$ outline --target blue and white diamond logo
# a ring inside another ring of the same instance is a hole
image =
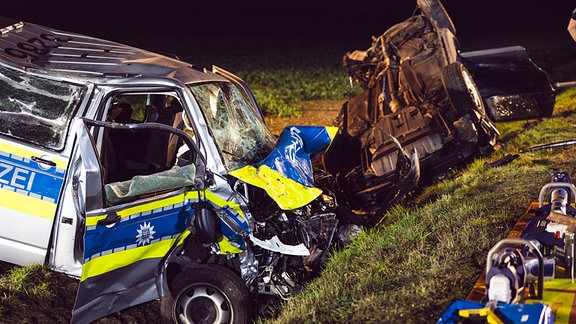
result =
[[[136,237],[137,246],[138,245],[144,245],[149,244],[152,239],[154,239],[153,235],[157,232],[154,231],[154,226],[152,226],[148,223],[144,222],[144,223],[140,225],[140,229],[136,231],[139,233]]]

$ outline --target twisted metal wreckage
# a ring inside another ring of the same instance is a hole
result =
[[[362,213],[369,224],[376,223],[384,211],[417,186],[438,178],[451,168],[471,160],[473,157],[491,152],[499,134],[493,122],[533,119],[552,115],[555,92],[545,72],[532,62],[523,47],[516,46],[461,53],[454,25],[441,3],[436,0],[419,0],[413,16],[393,26],[373,41],[372,46],[364,51],[356,51],[346,54],[342,62],[350,77],[362,87],[363,92],[349,100],[342,107],[338,121],[339,131],[324,159],[327,170],[335,176],[345,204]]]

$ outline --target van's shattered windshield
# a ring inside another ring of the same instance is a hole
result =
[[[190,85],[190,88],[205,116],[209,127],[222,154],[226,165],[229,170],[234,170],[259,161],[265,158],[274,148],[275,138],[260,118],[254,114],[254,111],[236,86],[227,82],[210,83]]]
[[[0,133],[20,139],[55,150],[63,150],[69,122],[73,113],[83,94],[84,88],[80,86],[37,77],[0,67]]]

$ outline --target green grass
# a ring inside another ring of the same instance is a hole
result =
[[[26,312],[32,312],[41,317],[33,317],[37,320],[44,321],[48,320],[61,321],[67,321],[71,308],[67,309],[66,306],[71,307],[74,301],[63,300],[58,299],[58,293],[62,286],[58,280],[60,274],[57,274],[44,265],[35,265],[26,267],[12,267],[0,277],[0,319],[32,318],[26,315]],[[34,306],[34,310],[29,309]],[[61,313],[63,309],[66,313]],[[61,308],[63,304],[65,307]]]
[[[298,116],[302,107],[298,102],[312,100],[339,100],[348,98],[360,92],[361,88],[356,83],[351,84],[345,70],[342,66],[342,59],[345,53],[356,49],[356,42],[330,42],[308,43],[300,39],[294,40],[284,40],[282,44],[268,44],[252,43],[248,40],[242,42],[242,46],[233,46],[227,43],[215,44],[210,48],[200,51],[191,45],[191,47],[178,48],[178,53],[187,53],[181,59],[209,69],[214,64],[235,74],[241,78],[248,84],[264,114],[268,116],[283,117]],[[368,41],[366,48],[370,45]]]
[[[260,319],[264,322],[287,323],[340,322],[434,323],[454,300],[465,298],[483,270],[487,251],[497,242],[506,236],[517,219],[538,196],[540,188],[549,181],[554,170],[562,170],[574,175],[576,163],[576,149],[572,146],[523,153],[511,163],[500,168],[484,169],[484,162],[498,158],[508,153],[517,154],[522,147],[573,138],[576,121],[575,105],[576,90],[572,89],[559,95],[554,115],[537,123],[520,123],[500,125],[505,140],[501,149],[486,159],[477,159],[465,169],[456,171],[447,179],[424,189],[413,205],[393,208],[378,227],[365,231],[343,250],[333,253],[321,277],[311,282],[303,292],[286,303],[280,316],[273,320]]]
[[[345,71],[342,67],[312,67],[308,69],[300,69],[296,67],[290,68],[251,70],[242,70],[235,72],[248,83],[260,107],[266,115],[271,116],[286,117],[298,115],[302,107],[296,104],[300,101],[315,100],[338,100],[347,98],[352,95],[359,93],[360,89],[357,85],[351,87]]]
[[[298,115],[301,108],[297,103],[301,101],[314,100],[338,100],[345,99],[362,91],[358,85],[350,83],[345,70],[341,65],[342,53],[336,53],[333,49],[315,52],[306,51],[302,52],[261,53],[248,63],[239,64],[238,69],[233,72],[244,79],[249,86],[265,115],[272,116],[286,117]],[[228,62],[232,67],[237,65],[233,62]]]

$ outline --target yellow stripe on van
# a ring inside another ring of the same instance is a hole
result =
[[[143,212],[152,211],[159,208],[184,202],[188,200],[198,200],[199,196],[198,191],[191,191],[175,196],[128,208],[117,212],[117,213],[121,218]],[[228,206],[236,212],[243,218],[245,219],[245,215],[238,204],[221,198],[208,190],[203,192],[203,193],[209,201],[220,207]],[[90,216],[86,217],[86,226],[96,226],[98,221],[106,218],[108,214],[99,214],[101,215]]]
[[[177,238],[160,241],[152,244],[112,253],[95,258],[85,263],[82,270],[81,281],[104,274],[117,269],[128,266],[140,260],[165,257],[174,244],[182,244],[184,240]]]
[[[0,141],[0,151],[8,152],[9,153],[26,159],[30,159],[34,156],[38,156],[40,152],[35,152],[20,146],[13,145],[3,141]],[[58,157],[54,155],[50,155],[50,160],[55,163],[56,163],[56,167],[64,170],[67,168],[68,162],[67,160],[56,158]]]
[[[337,133],[339,128],[334,126],[325,126],[325,128],[331,140],[333,140]]]
[[[117,213],[121,218],[143,212],[152,211],[159,208],[184,202],[184,193],[176,196],[167,198],[136,206],[121,210]],[[107,217],[107,214],[101,214],[103,215],[92,216],[86,217],[86,226],[96,226],[98,221]]]
[[[221,254],[234,254],[241,253],[244,251],[243,250],[236,246],[231,244],[229,240],[226,237],[222,236],[222,238],[218,243],[219,248]]]
[[[207,200],[213,203],[217,206],[221,208],[227,206],[231,208],[243,218],[245,218],[244,212],[240,208],[239,204],[224,199],[208,190],[202,192],[206,197]],[[194,199],[194,198],[198,199],[198,192],[189,192],[186,197],[189,199]]]
[[[42,218],[50,221],[54,219],[57,206],[55,203],[42,200],[31,196],[27,196],[19,193],[3,189],[0,189],[2,198],[0,201],[0,205],[6,208],[10,209],[30,215]]]

